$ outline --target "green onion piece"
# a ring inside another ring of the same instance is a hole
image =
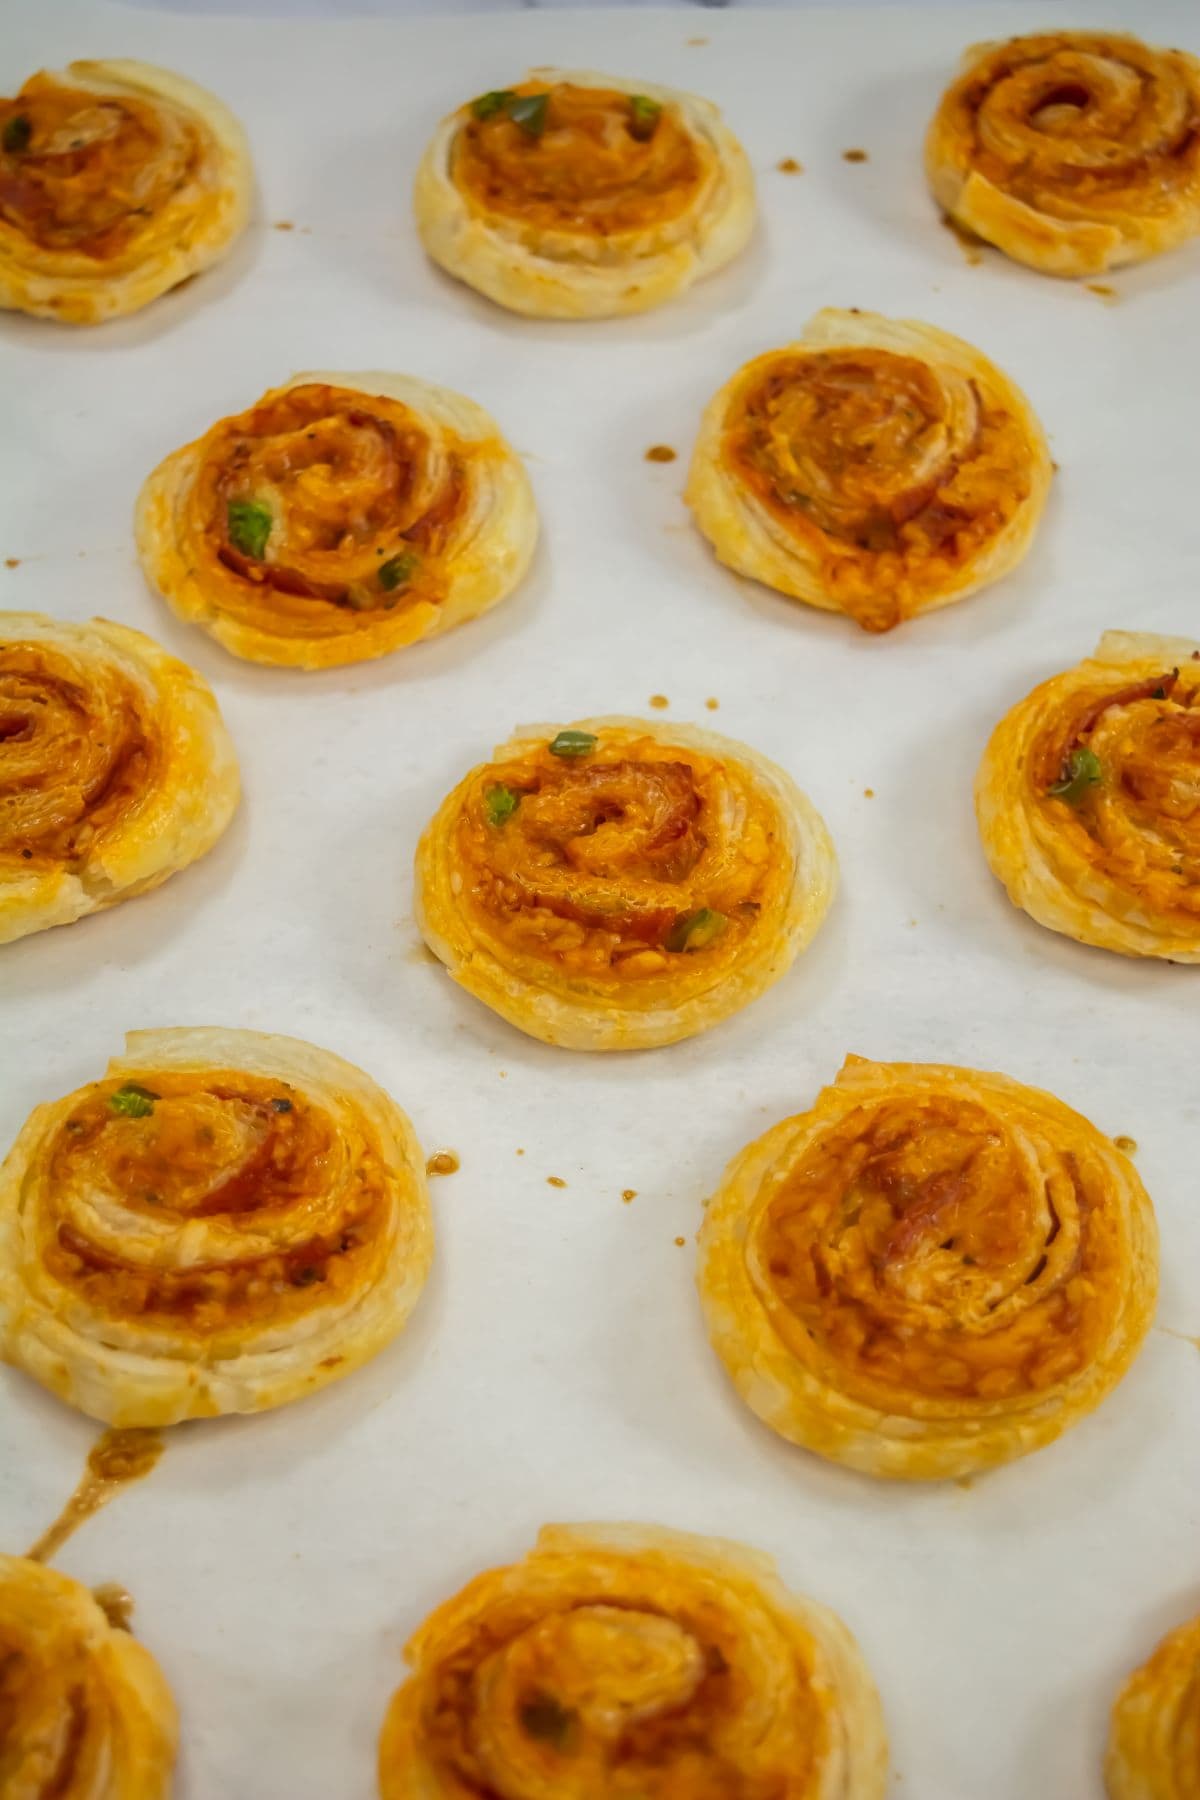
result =
[[[283,1114],[290,1113],[293,1109],[293,1104],[291,1100],[284,1098],[272,1098],[271,1103],[272,1108],[276,1113]]]
[[[478,97],[472,104],[472,112],[476,118],[483,120],[491,117],[506,107],[516,97],[512,90],[492,90]]]
[[[1052,796],[1064,799],[1068,804],[1077,805],[1082,800],[1089,788],[1099,783],[1102,777],[1102,766],[1095,752],[1085,746],[1079,746],[1070,752],[1065,761],[1061,780],[1050,786],[1047,791]]]
[[[378,577],[380,585],[386,592],[390,592],[409,580],[418,565],[419,560],[416,554],[407,550],[398,554],[383,563],[378,570]]]
[[[228,503],[227,514],[227,532],[230,543],[242,553],[257,559],[262,557],[273,526],[273,516],[266,506],[254,501],[235,500]]]
[[[505,104],[508,117],[532,138],[540,138],[545,130],[550,94],[544,92],[539,94],[513,97]]]
[[[551,754],[561,757],[571,758],[589,755],[596,747],[598,740],[594,734],[574,729],[566,729],[558,733],[548,746]]]
[[[496,785],[488,789],[485,796],[485,804],[489,822],[496,827],[502,826],[518,808],[521,796],[506,786]]]
[[[0,141],[5,152],[20,153],[27,149],[32,137],[32,123],[26,115],[18,114],[10,117],[4,125]]]
[[[560,1750],[564,1747],[578,1716],[549,1695],[536,1695],[520,1708],[520,1723],[527,1735],[537,1740],[550,1743]]]
[[[703,906],[692,914],[681,917],[672,928],[665,941],[665,949],[674,952],[696,951],[705,948],[723,933],[729,923],[725,914]]]
[[[154,1111],[154,1103],[161,1095],[137,1083],[127,1083],[109,1095],[109,1106],[114,1113],[125,1117],[138,1118],[149,1116]]]
[[[640,141],[648,140],[653,134],[662,110],[661,103],[643,95],[636,94],[629,97],[632,116],[631,134]]]
[[[321,1271],[312,1265],[307,1265],[300,1268],[293,1277],[293,1285],[307,1286],[325,1279]]]

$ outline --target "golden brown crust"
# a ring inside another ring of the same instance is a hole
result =
[[[835,1614],[784,1589],[771,1558],[726,1541],[636,1524],[545,1526],[523,1562],[482,1574],[426,1620],[406,1649],[413,1673],[392,1699],[380,1741],[379,1769],[382,1800],[576,1800],[628,1794],[642,1800],[724,1800],[769,1794],[773,1800],[882,1800],[887,1780],[887,1749],[881,1705],[857,1645]]]
[[[113,1626],[87,1588],[54,1570],[24,1558],[0,1555],[0,1790],[8,1800],[169,1800],[178,1735],[176,1707],[164,1676],[150,1653],[125,1630]]]
[[[816,931],[835,890],[834,851],[821,818],[782,770],[745,746],[699,729],[610,716],[560,728],[593,746],[578,756],[554,753],[560,727],[526,727],[463,780],[446,799],[421,839],[416,858],[416,915],[427,942],[461,985],[528,1034],[568,1048],[610,1050],[668,1044],[707,1028],[754,999],[783,974]]]
[[[146,579],[180,616],[205,628],[231,652],[252,661],[310,669],[380,657],[475,617],[504,599],[523,578],[537,541],[537,515],[524,468],[487,413],[459,394],[413,378],[384,372],[300,374],[265,395],[249,412],[219,421],[203,437],[168,456],[144,483],[135,524]]]
[[[974,347],[931,326],[866,312],[825,309],[814,316],[798,343],[759,356],[739,370],[707,406],[690,468],[685,496],[699,526],[725,565],[824,611],[842,611],[868,631],[883,632],[918,614],[962,598],[1012,571],[1029,549],[1048,490],[1053,466],[1040,424],[1019,388]]]
[[[1003,718],[989,741],[976,778],[976,809],[985,856],[1013,902],[1042,924],[1079,941],[1124,954],[1200,964],[1200,643],[1148,633],[1108,632],[1084,663],[1041,684]]]
[[[575,318],[633,314],[658,305],[729,262],[742,250],[754,225],[754,183],[745,153],[711,102],[674,89],[593,72],[534,69],[516,88],[463,105],[440,124],[418,170],[413,198],[418,230],[429,256],[451,274],[511,310],[535,316]],[[501,102],[505,93],[536,108],[525,129]]]
[[[926,172],[935,198],[950,218],[1019,261],[1047,274],[1081,278],[1151,257],[1178,246],[1200,230],[1200,60],[1184,51],[1151,48],[1130,35],[1104,32],[1066,31],[1036,34],[976,46],[967,52],[962,72],[946,92],[929,127],[925,148]]]
[[[1181,1625],[1164,1638],[1147,1661],[1131,1675],[1113,1706],[1105,1769],[1108,1800],[1197,1800],[1200,1795],[1200,1621],[1200,1617]]]
[[[12,99],[0,100],[0,305],[75,325],[91,324],[135,311],[223,256],[248,221],[254,176],[244,132],[227,108],[209,92],[172,72],[131,60],[73,62],[63,74],[36,73]]]
[[[824,1456],[876,1476],[906,1479],[955,1478],[1002,1464],[1047,1444],[1100,1403],[1127,1371],[1150,1324],[1157,1291],[1157,1235],[1152,1205],[1130,1162],[1093,1126],[1053,1097],[995,1074],[932,1065],[880,1064],[851,1057],[811,1110],[779,1124],[735,1158],[705,1213],[698,1284],[711,1339],[743,1399],[774,1431]]]
[[[100,619],[76,625],[29,612],[0,614],[0,944],[51,926],[65,924],[153,888],[209,850],[229,823],[239,801],[240,783],[235,754],[211,692],[200,676],[138,631]]]
[[[102,1080],[34,1110],[0,1171],[0,1353],[81,1411],[113,1424],[149,1426],[278,1406],[340,1378],[375,1354],[400,1331],[418,1298],[432,1258],[432,1230],[421,1150],[404,1112],[359,1069],[300,1040],[237,1030],[196,1028],[132,1033]]]

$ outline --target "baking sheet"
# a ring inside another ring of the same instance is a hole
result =
[[[975,267],[936,220],[919,171],[920,134],[963,43],[1029,26],[1026,6],[715,13],[570,14],[399,23],[189,18],[65,0],[3,8],[3,82],[77,55],[131,54],[176,66],[223,94],[249,126],[261,181],[260,221],[224,266],[130,320],[75,334],[6,314],[0,322],[0,565],[0,605],[133,623],[197,666],[214,685],[242,757],[246,805],[215,852],[149,898],[7,948],[0,958],[0,1142],[8,1145],[33,1103],[99,1075],[127,1028],[213,1022],[297,1034],[352,1058],[399,1097],[428,1151],[457,1150],[462,1172],[433,1183],[439,1259],[407,1335],[353,1379],[276,1414],[178,1429],[158,1470],[79,1533],[58,1560],[80,1579],[124,1581],[183,1710],[182,1800],[370,1800],[377,1731],[409,1631],[478,1567],[521,1553],[543,1519],[637,1518],[736,1537],[775,1553],[789,1582],[836,1607],[859,1636],[885,1699],[894,1751],[893,1794],[949,1800],[1084,1800],[1097,1795],[1107,1708],[1116,1684],[1166,1627],[1200,1607],[1200,1355],[1199,1295],[1197,974],[1090,952],[1043,931],[1011,909],[985,867],[972,821],[970,780],[990,726],[1031,684],[1079,659],[1107,626],[1195,632],[1200,542],[1195,436],[1199,246],[1113,278],[1117,304],[988,256]],[[1054,1091],[1109,1132],[1131,1134],[1163,1231],[1160,1323],[1118,1393],[1057,1446],[964,1488],[875,1484],[778,1442],[737,1402],[707,1346],[691,1281],[701,1202],[732,1153],[831,1079],[846,1051],[992,1067]],[[841,857],[843,889],[814,947],[765,999],[705,1036],[664,1051],[589,1059],[527,1041],[458,990],[423,953],[411,918],[410,858],[420,829],[448,787],[520,721],[642,710],[656,692],[683,718],[744,738],[791,770],[827,817]],[[491,409],[528,460],[545,528],[534,572],[516,597],[467,629],[379,664],[305,677],[238,664],[144,591],[129,528],[138,483],[163,454],[300,368],[405,369],[458,387]],[[701,405],[743,359],[788,339],[824,303],[919,316],[970,338],[1021,381],[1046,424],[1062,472],[1028,561],[998,588],[879,640],[736,579],[715,565],[679,501]],[[763,228],[740,263],[675,304],[634,321],[546,325],[509,317],[427,266],[409,223],[408,184],[427,133],[450,106],[539,62],[619,68],[708,93],[724,106],[760,173]],[[0,1374],[0,1544],[23,1550],[77,1480],[94,1429],[15,1373]],[[1135,23],[1146,38],[1200,48],[1196,9],[1142,2]],[[1055,24],[1119,21],[1116,7],[1046,7]],[[671,466],[642,460],[661,441],[682,452]]]

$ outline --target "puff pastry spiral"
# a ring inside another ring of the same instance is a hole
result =
[[[241,127],[224,105],[201,87],[169,71],[133,60],[75,61],[62,73],[41,72],[28,79],[16,97],[0,100],[0,306],[83,326],[134,311],[222,257],[247,223],[254,184],[249,152]]]
[[[987,747],[976,780],[976,808],[985,855],[1013,902],[1045,926],[1088,944],[1130,955],[1200,964],[1200,643],[1144,633],[1108,632],[1090,659],[1036,688],[1001,721]]]
[[[1151,257],[1177,246],[1200,230],[1200,59],[1180,50],[1155,49],[1119,33],[1068,31],[1030,35],[969,49],[960,75],[946,92],[926,134],[925,166],[934,197],[951,218],[1022,263],[1048,274],[1078,278]]]
[[[707,1211],[700,1237],[699,1290],[710,1336],[741,1397],[773,1430],[812,1451],[872,1475],[908,1479],[954,1478],[1009,1461],[1049,1443],[1098,1404],[1125,1374],[1151,1321],[1157,1288],[1157,1237],[1152,1205],[1131,1164],[1100,1132],[1058,1100],[1002,1076],[934,1065],[877,1064],[852,1056],[811,1110],[776,1126],[734,1159]]]
[[[113,1627],[90,1591],[77,1582],[35,1561],[0,1554],[0,1792],[9,1800],[168,1800],[178,1735],[176,1707],[164,1676],[148,1650],[122,1629]]]
[[[813,937],[831,899],[837,875],[833,848],[821,818],[784,772],[743,744],[694,728],[609,716],[566,727],[526,727],[454,788],[424,833],[416,858],[416,912],[425,939],[461,985],[523,1031],[550,1043],[577,1049],[614,1050],[669,1044],[719,1022],[766,990]]]
[[[712,103],[685,92],[590,72],[536,69],[515,89],[494,91],[462,106],[440,124],[419,167],[413,194],[418,231],[430,257],[448,272],[510,310],[541,317],[582,318],[637,313],[658,305],[729,262],[742,250],[754,226],[754,182],[746,155]]]
[[[1108,1800],[1196,1800],[1200,1793],[1200,1621],[1198,1617],[1170,1632],[1155,1649],[1149,1660],[1132,1674],[1113,1707],[1105,1770]]]
[[[181,617],[198,624],[236,655],[257,662],[314,669],[379,657],[476,617],[506,597],[524,576],[537,540],[537,516],[525,469],[488,414],[469,399],[416,378],[376,372],[351,374],[318,372],[297,375],[242,414],[219,421],[201,438],[168,456],[146,480],[137,505],[136,539],[147,580]]]
[[[471,399],[405,374],[316,374],[299,374],[163,460],[141,490],[137,513],[137,543],[148,582],[173,608],[241,658],[313,670],[382,656],[474,618],[511,594],[527,569],[538,538],[538,516],[525,470],[489,415]]]
[[[338,1057],[295,1039],[217,1028],[133,1032],[101,1080],[34,1109],[0,1172],[0,1353],[79,1410],[118,1426],[162,1426],[188,1418],[273,1408],[340,1378],[375,1354],[399,1332],[419,1296],[432,1257],[432,1229],[420,1146],[405,1115],[367,1076]]]
[[[56,621],[39,614],[0,613],[0,943],[81,917],[153,888],[209,850],[229,823],[239,801],[240,785],[235,754],[211,692],[201,677],[139,632],[99,619],[81,625]]]
[[[881,1800],[886,1785],[887,1753],[881,1705],[856,1643],[835,1614],[784,1589],[771,1558],[733,1543],[642,1525],[546,1526],[522,1563],[483,1573],[424,1622],[406,1650],[413,1673],[392,1699],[379,1745],[382,1800],[508,1800],[759,1800]]]
[[[798,342],[752,359],[718,392],[705,411],[684,495],[701,530],[725,565],[812,606],[846,614],[868,631],[885,632],[910,617],[955,601],[997,580],[1020,564],[1030,545],[1051,482],[1052,464],[1040,424],[1018,387],[972,345],[924,323],[827,308],[814,315]]]

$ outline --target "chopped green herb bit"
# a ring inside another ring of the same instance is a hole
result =
[[[496,827],[502,826],[518,808],[521,796],[503,784],[490,787],[485,796],[485,804],[489,822]]]
[[[472,110],[476,118],[483,120],[491,117],[507,107],[516,97],[512,90],[492,90],[478,97],[472,104]]]
[[[596,748],[598,740],[595,735],[581,730],[565,729],[557,734],[549,745],[550,753],[560,757],[572,758],[588,755]]]
[[[1086,746],[1078,746],[1070,752],[1065,760],[1061,779],[1047,790],[1050,795],[1064,799],[1068,804],[1075,805],[1079,803],[1090,788],[1100,782],[1102,775],[1102,766],[1095,752]]]
[[[379,584],[386,592],[390,592],[409,580],[417,567],[419,559],[414,552],[407,551],[400,553],[381,564],[378,571]]]
[[[273,516],[267,507],[256,501],[233,500],[228,503],[227,516],[227,532],[230,543],[241,552],[256,559],[261,558],[273,526]]]
[[[20,153],[27,149],[32,137],[32,124],[27,115],[17,114],[9,118],[5,124],[0,139],[4,151],[10,153]]]
[[[637,139],[643,141],[649,139],[653,134],[662,111],[661,103],[643,95],[636,94],[629,97],[632,116],[631,133]]]
[[[282,1114],[290,1113],[293,1109],[293,1104],[291,1100],[284,1098],[273,1098],[271,1102],[272,1109],[277,1113]]]
[[[549,1695],[536,1695],[521,1707],[519,1717],[523,1729],[531,1738],[549,1743],[559,1749],[563,1748],[575,1724],[577,1715],[564,1707]]]
[[[506,104],[506,110],[509,118],[531,137],[540,139],[546,127],[549,101],[549,94],[544,92],[539,94],[513,97]]]
[[[139,1118],[152,1115],[155,1101],[162,1096],[156,1092],[136,1083],[127,1083],[109,1095],[109,1105],[112,1111],[121,1116]]]
[[[322,1272],[314,1266],[308,1265],[299,1269],[293,1278],[293,1285],[308,1286],[324,1279]]]
[[[703,906],[692,914],[681,917],[672,928],[665,941],[666,950],[674,952],[695,951],[705,948],[723,933],[729,923],[725,914]]]

